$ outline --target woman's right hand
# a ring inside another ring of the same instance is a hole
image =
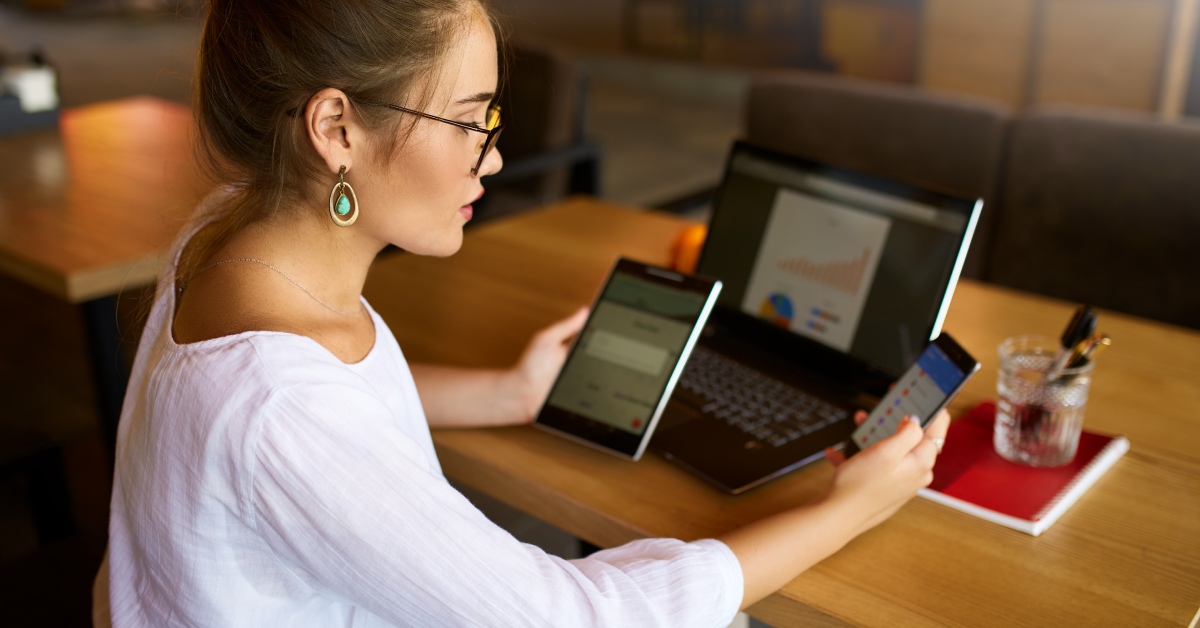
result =
[[[888,518],[921,489],[929,485],[933,477],[932,470],[938,453],[934,438],[943,443],[950,421],[948,413],[942,409],[923,431],[914,417],[901,422],[895,434],[860,452],[848,460],[838,455],[829,456],[837,468],[827,499],[845,505],[856,515],[852,518],[860,523],[855,533],[862,533]],[[860,424],[866,415],[860,412],[854,419]]]
[[[734,553],[742,567],[744,579],[743,609],[773,592],[800,573],[837,551],[856,536],[886,519],[932,481],[932,468],[939,449],[932,439],[944,439],[950,417],[943,411],[938,414],[924,432],[914,421],[902,421],[897,433],[846,460],[833,451],[827,456],[837,467],[831,486],[821,499],[786,510],[743,526],[720,537]],[[855,417],[859,424],[866,418],[865,412]]]
[[[837,467],[830,489],[818,501],[797,506],[748,524],[719,537],[734,553],[742,567],[744,580],[743,609],[767,596],[802,572],[835,552],[858,535],[886,519],[932,481],[932,468],[939,449],[932,439],[944,439],[950,416],[942,410],[924,431],[913,421],[902,421],[897,433],[846,460],[834,452],[828,452],[828,457]],[[854,417],[859,424],[866,418],[865,412]]]

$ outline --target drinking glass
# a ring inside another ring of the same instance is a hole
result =
[[[1012,462],[1037,467],[1063,466],[1073,460],[1078,446],[1094,364],[1090,362],[1074,368],[1055,368],[1062,347],[1056,339],[1032,334],[1006,339],[999,347],[998,401],[994,431],[994,447],[999,455]]]

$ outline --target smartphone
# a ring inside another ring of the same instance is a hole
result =
[[[718,296],[722,283],[714,279],[680,273],[620,257],[611,270],[547,398],[534,421],[535,426],[617,455],[635,460],[641,457]]]
[[[900,378],[852,435],[843,448],[844,455],[848,457],[895,433],[900,421],[911,415],[918,416],[923,427],[946,405],[980,367],[979,363],[950,336],[944,332],[926,346],[915,362]]]

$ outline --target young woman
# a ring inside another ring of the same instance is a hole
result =
[[[474,202],[483,192],[480,177],[500,170],[499,118],[490,107],[498,88],[497,43],[488,13],[479,0],[213,0],[201,44],[196,112],[204,143],[226,186],[203,206],[178,242],[163,274],[137,357],[120,426],[108,552],[96,586],[96,622],[121,626],[284,626],[485,625],[498,626],[718,626],[894,512],[927,482],[948,418],[941,416],[925,434],[907,421],[897,435],[840,465],[826,496],[712,540],[646,539],[569,562],[522,544],[490,522],[443,479],[428,428],[529,423],[565,356],[564,344],[583,324],[583,311],[537,334],[516,366],[501,372],[407,365],[393,335],[360,295],[372,259],[389,243],[412,254],[446,256],[457,251]]]

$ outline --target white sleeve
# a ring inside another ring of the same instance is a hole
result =
[[[733,618],[744,594],[740,566],[729,548],[715,539],[688,543],[665,539],[642,540],[569,562],[520,542],[492,523],[434,471],[421,447],[395,424],[380,401],[350,386],[328,385],[289,388],[275,395],[256,443],[251,480],[255,526],[285,568],[319,594],[349,602],[394,623],[406,625],[569,626],[726,626]]]

